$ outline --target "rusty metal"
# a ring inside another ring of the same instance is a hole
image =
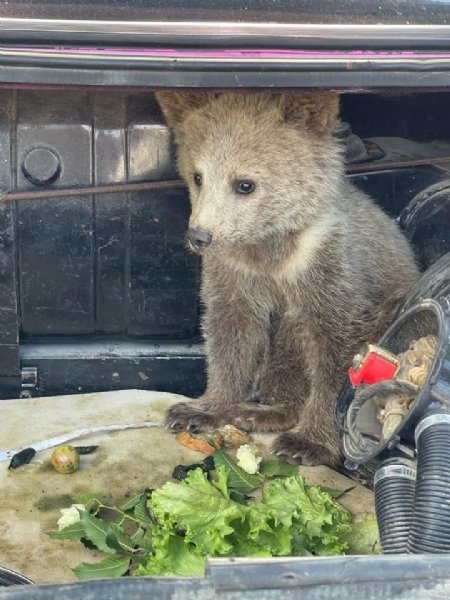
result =
[[[377,162],[364,163],[348,165],[346,168],[346,172],[350,174],[379,171],[390,169],[397,169],[407,167],[437,165],[450,162],[450,156],[439,156],[437,157],[416,159],[394,160],[389,160]]]
[[[164,181],[146,181],[95,186],[89,186],[68,188],[52,189],[46,189],[18,192],[7,192],[0,194],[0,201],[19,201],[57,199],[82,196],[112,194],[167,189],[183,188],[186,184],[181,180],[166,180]]]

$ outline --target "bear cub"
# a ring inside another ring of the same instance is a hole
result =
[[[201,299],[205,308],[202,326],[205,335],[208,379],[205,394],[196,402],[175,404],[166,414],[166,424],[173,429],[209,430],[229,422],[247,431],[280,432],[272,447],[275,454],[308,465],[336,465],[341,457],[341,444],[334,420],[334,402],[352,358],[366,340],[376,341],[391,323],[400,302],[419,276],[411,249],[394,222],[375,203],[345,178],[342,149],[332,133],[338,117],[339,96],[331,92],[214,94],[163,91],[155,94],[178,145],[178,168],[189,188],[192,209],[188,232],[189,246],[203,257]]]

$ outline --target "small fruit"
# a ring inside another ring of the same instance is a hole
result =
[[[57,472],[63,474],[70,474],[76,471],[79,466],[79,453],[73,446],[67,444],[56,447],[51,458],[51,463]]]

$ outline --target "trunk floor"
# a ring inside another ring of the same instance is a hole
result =
[[[79,470],[70,475],[59,475],[50,464],[52,449],[37,453],[30,464],[14,470],[8,470],[9,461],[0,462],[0,565],[21,573],[37,583],[76,581],[72,568],[82,561],[92,562],[105,558],[103,553],[86,549],[81,543],[51,539],[45,532],[57,529],[57,521],[60,516],[59,509],[68,507],[78,493],[97,492],[107,496],[116,504],[148,487],[159,487],[170,479],[175,465],[201,461],[205,457],[176,443],[174,434],[161,427],[150,428],[91,434],[68,443],[76,445],[100,445],[96,452],[88,456],[82,456]],[[121,391],[32,399],[0,401],[0,451],[23,446],[81,428],[97,425],[135,423],[141,421],[162,422],[165,411],[171,404],[189,399],[173,394],[136,390]],[[301,467],[300,471],[310,483],[341,490],[355,487],[339,499],[356,517],[373,511],[373,494],[367,489],[326,467]],[[266,457],[274,435],[254,435],[254,442]]]

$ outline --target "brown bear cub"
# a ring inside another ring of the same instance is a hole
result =
[[[166,424],[173,429],[208,430],[230,422],[245,430],[282,432],[272,446],[275,454],[311,465],[320,464],[335,465],[341,458],[340,441],[334,422],[333,405],[352,358],[366,340],[377,340],[392,320],[397,307],[418,276],[412,252],[394,222],[365,195],[352,186],[345,177],[342,150],[332,134],[338,115],[338,96],[330,92],[276,94],[266,93],[231,94],[159,92],[156,96],[177,141],[179,170],[189,187],[192,211],[187,235],[191,248],[202,255],[202,299],[205,309],[203,326],[206,342],[208,384],[206,392],[197,402],[175,404],[167,413]]]

